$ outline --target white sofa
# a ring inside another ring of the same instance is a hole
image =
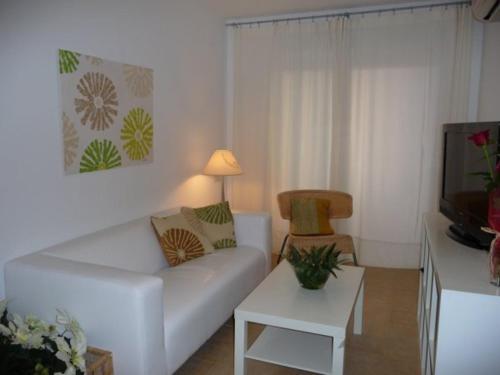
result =
[[[49,321],[53,321],[56,308],[64,308],[77,318],[86,332],[89,344],[112,351],[116,375],[159,375],[172,374],[232,315],[234,309],[265,277],[270,270],[271,260],[271,227],[269,215],[261,213],[234,213],[235,227],[238,248],[220,250],[170,269],[166,263],[150,223],[149,216],[84,236],[8,262],[5,267],[6,295],[9,300],[9,309],[22,314],[33,313]]]

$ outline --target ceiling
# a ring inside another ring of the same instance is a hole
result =
[[[219,8],[226,18],[232,18],[251,17],[300,12],[313,11],[328,10],[340,8],[351,8],[355,7],[391,4],[400,4],[408,3],[408,1],[380,0],[210,0],[210,6]],[[425,0],[414,0],[413,3],[427,1]]]

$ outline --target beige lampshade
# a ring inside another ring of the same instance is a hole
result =
[[[219,149],[214,151],[203,171],[204,175],[226,176],[242,174],[242,171],[236,159],[233,154],[230,150],[223,149]]]

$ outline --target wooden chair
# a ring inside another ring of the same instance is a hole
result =
[[[281,217],[286,220],[291,220],[291,202],[293,198],[315,198],[326,199],[330,201],[329,212],[329,219],[348,218],[352,216],[352,196],[344,192],[324,190],[294,190],[283,192],[278,194],[277,198]],[[353,240],[351,236],[346,234],[337,234],[334,229],[334,234],[326,235],[294,235],[290,233],[286,235],[282,244],[278,260],[279,263],[283,255],[284,250],[287,244],[300,248],[309,248],[313,246],[329,245],[336,242],[336,248],[344,253],[352,254],[354,265],[358,265]]]

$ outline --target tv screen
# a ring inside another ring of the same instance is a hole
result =
[[[443,125],[444,137],[443,170],[440,211],[454,222],[448,234],[456,240],[469,246],[477,248],[488,248],[493,236],[482,231],[481,226],[488,226],[487,218],[488,210],[488,195],[485,189],[485,183],[481,177],[470,175],[474,172],[487,172],[487,165],[482,150],[466,138],[476,132],[486,130],[490,130],[490,139],[498,140],[500,123],[463,123],[459,124],[447,124]],[[496,159],[491,161],[496,165]]]

